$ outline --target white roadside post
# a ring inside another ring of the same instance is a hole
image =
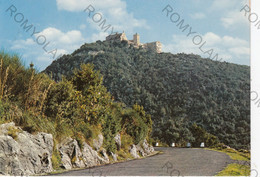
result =
[[[155,145],[157,148],[159,145],[159,143],[157,141]]]
[[[172,142],[171,147],[175,147],[175,143],[173,143]]]
[[[187,143],[187,147],[190,148],[191,147],[191,143]]]
[[[205,143],[203,141],[200,146],[202,148],[204,148],[205,147]]]

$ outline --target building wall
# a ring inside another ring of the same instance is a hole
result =
[[[118,41],[127,40],[127,38],[125,34],[126,33],[115,33],[117,34],[110,35],[106,37],[106,40],[109,41],[113,41],[117,40]]]
[[[133,35],[133,40],[134,44],[139,46],[140,44],[140,38],[139,33],[138,35],[137,33]]]
[[[128,44],[132,44],[135,46],[133,47],[139,48],[137,47],[142,46],[143,48],[148,50],[151,51],[158,53],[161,53],[162,51],[162,46],[160,42],[159,41],[143,44],[140,43],[140,37],[138,33],[137,35],[137,33],[133,35],[133,40],[128,40],[124,32],[122,33],[115,33],[117,34],[107,36],[106,39],[108,41],[122,41],[124,40],[128,42]]]
[[[146,48],[151,51],[158,53],[161,53],[162,51],[162,46],[160,42],[158,41],[154,42],[144,44],[144,48]]]
[[[124,40],[128,41],[126,40],[128,40],[124,32],[123,32],[120,37],[121,41]]]

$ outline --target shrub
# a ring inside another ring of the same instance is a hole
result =
[[[61,157],[59,152],[56,146],[57,143],[55,139],[54,141],[54,148],[52,156],[52,163],[53,169],[57,170],[60,169],[62,163],[61,162]]]
[[[132,137],[129,135],[125,133],[124,133],[122,134],[121,135],[121,149],[126,150],[128,150],[129,146],[133,144],[134,144],[134,142],[133,137]]]
[[[124,110],[122,118],[122,126],[124,130],[125,128],[126,133],[133,137],[134,139],[134,143],[137,144],[142,140],[149,137],[149,135],[151,131],[152,123],[151,119],[149,115],[145,115],[145,113],[142,107],[138,105],[134,105],[132,109],[128,108],[129,109]]]
[[[195,139],[194,140],[192,143],[193,146],[195,147],[199,147],[200,145],[200,143],[204,142],[207,147],[215,147],[219,142],[219,141],[217,137],[211,134],[206,132],[206,130],[199,126],[195,123],[191,126],[191,132]]]

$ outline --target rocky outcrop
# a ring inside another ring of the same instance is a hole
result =
[[[117,146],[117,150],[120,150],[121,146],[121,135],[118,133],[114,138],[115,141]]]
[[[48,173],[53,171],[51,160],[54,146],[52,134],[40,133],[33,135],[25,131],[18,127],[16,127],[14,123],[0,124],[0,175],[30,175]],[[110,160],[106,150],[102,147],[103,143],[103,137],[101,133],[93,143],[93,148],[84,141],[80,147],[76,139],[66,138],[59,144],[56,147],[61,157],[61,166],[65,169],[91,167],[110,163]],[[153,147],[148,144],[146,140],[145,140],[137,145],[132,145],[129,149],[130,154],[135,158],[140,158],[140,156],[146,156],[150,154],[154,151]],[[121,143],[121,138],[119,133],[115,138],[117,146],[120,151]],[[113,158],[112,163],[117,161],[117,153],[110,153],[111,157]]]
[[[141,142],[137,145],[131,145],[129,151],[133,158],[137,158],[141,157],[139,155],[143,156],[142,157],[152,154],[154,151],[154,150],[153,146],[149,145],[146,139],[142,142]]]
[[[45,173],[53,171],[51,159],[53,148],[53,139],[52,134],[40,133],[33,135],[21,130],[20,128],[16,127],[14,123],[9,123],[0,125],[0,175],[18,175],[20,176],[25,175],[29,175]]]
[[[111,155],[112,157],[114,162],[118,161],[117,160],[117,154],[115,154],[112,152],[111,151]]]
[[[154,150],[153,146],[149,145],[146,139],[140,144],[142,145],[138,145],[137,148],[141,153],[142,156],[146,156],[152,154],[150,153],[154,152]]]
[[[102,134],[99,134],[96,140],[95,138],[93,141],[93,146],[95,150],[99,150],[103,144],[103,139],[104,139]]]
[[[139,158],[140,156],[139,157],[138,152],[136,146],[134,144],[130,146],[129,151],[133,158]]]
[[[87,167],[91,167],[104,164],[108,164],[110,161],[108,156],[106,150],[101,147],[103,143],[103,136],[100,134],[96,140],[96,144],[94,145],[94,149],[86,143],[84,141],[83,146],[81,150],[80,148],[77,141],[73,139],[69,138],[68,138],[61,143],[58,147],[59,147],[59,151],[61,155],[62,166],[66,169],[78,168]],[[140,158],[141,155],[143,157],[149,155],[154,151],[153,147],[148,144],[146,140],[142,141],[144,142],[141,142],[137,145],[131,145],[129,149],[129,153],[131,154],[133,158]],[[113,153],[111,153],[114,162],[118,161],[117,160],[117,154]],[[96,151],[95,149],[100,149]],[[121,146],[121,142],[120,140],[120,144]],[[119,140],[118,143],[119,145]]]
[[[61,157],[62,167],[66,169],[79,168],[97,166],[95,165],[105,164],[109,163],[109,158],[107,154],[105,149],[100,150],[100,153],[99,153],[86,143],[84,141],[83,145],[82,150],[80,148],[77,141],[75,139],[67,138],[67,139],[60,144],[59,143],[58,149],[61,155]]]
[[[79,146],[77,141],[76,140],[71,138],[68,138],[60,144],[58,149],[60,153],[61,157],[62,164],[65,169],[78,168],[80,168],[85,167],[84,163],[81,157],[82,157],[82,154]]]
[[[83,146],[82,152],[83,156],[82,156],[84,163],[86,167],[91,167],[97,165],[104,164],[105,162],[105,160],[101,157],[99,156],[97,151],[93,150],[91,146],[90,146],[86,143],[84,143]]]

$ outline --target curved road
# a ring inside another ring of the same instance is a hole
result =
[[[228,155],[224,153],[208,150],[203,149],[181,148],[176,148],[156,147],[155,150],[158,151],[162,151],[163,153],[142,159],[133,160],[125,162],[112,164],[85,169],[65,172],[57,175],[68,176],[116,176],[185,176],[212,176],[225,168],[227,164],[232,162]]]

